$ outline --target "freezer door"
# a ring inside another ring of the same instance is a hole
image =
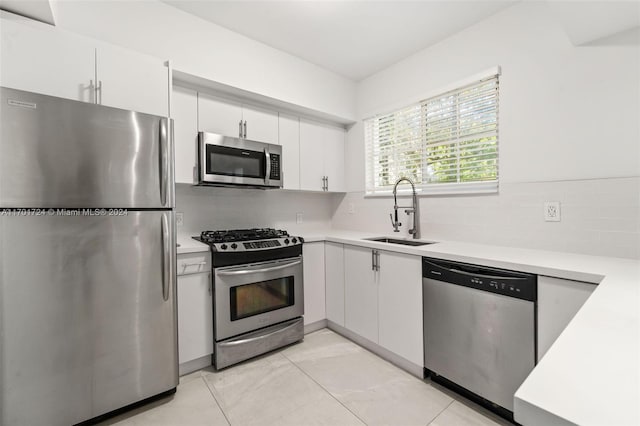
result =
[[[113,207],[124,208],[172,208],[174,204],[173,183],[173,149],[171,121],[166,118],[6,88],[0,88],[1,101],[0,108],[1,122],[0,145],[0,207],[8,208],[19,207],[37,208],[44,207],[75,208]]]
[[[0,425],[68,425],[83,421],[176,387],[178,378],[175,278],[175,241],[172,228],[174,212],[144,211],[116,217],[100,216],[0,216],[0,403]]]

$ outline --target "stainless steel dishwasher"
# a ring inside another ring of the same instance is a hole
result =
[[[537,275],[427,258],[423,258],[424,356],[424,366],[434,381],[442,383],[468,395],[504,416],[512,419],[514,393],[534,367],[536,350],[536,329],[535,325],[537,286]]]

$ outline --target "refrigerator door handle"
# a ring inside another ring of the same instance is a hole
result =
[[[170,267],[171,261],[170,238],[169,231],[169,227],[167,219],[167,214],[163,214],[161,224],[162,250],[162,292],[164,301],[168,301],[169,297],[169,292],[171,277]]]
[[[169,171],[168,135],[168,121],[166,118],[162,118],[160,122],[159,135],[160,133],[160,150],[159,148],[160,156],[160,201],[162,206],[166,206],[168,185]]]

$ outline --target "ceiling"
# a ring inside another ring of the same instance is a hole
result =
[[[21,15],[26,16],[39,21],[54,25],[55,23],[54,14],[51,5],[50,0],[0,0],[0,9]]]
[[[166,3],[191,14],[303,59],[355,81],[365,78],[429,46],[514,4],[517,0],[470,0],[374,1],[240,1],[162,0]]]

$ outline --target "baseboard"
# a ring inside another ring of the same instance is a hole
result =
[[[304,334],[308,334],[315,331],[325,328],[327,328],[327,324],[328,320],[325,319],[304,325]]]
[[[208,366],[212,365],[211,353],[209,355],[186,362],[179,365],[179,375],[182,376],[190,373],[194,371],[199,370]]]
[[[337,333],[359,345],[379,356],[387,361],[404,370],[410,374],[420,379],[424,379],[424,371],[423,366],[419,366],[367,339],[327,319],[327,328]]]

